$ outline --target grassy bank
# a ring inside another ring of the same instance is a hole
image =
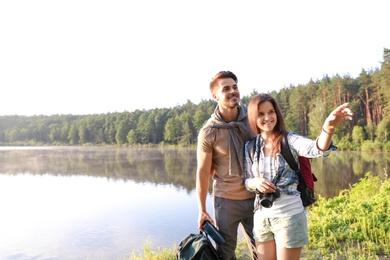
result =
[[[302,254],[302,259],[310,260],[327,259],[335,259],[339,260],[348,259],[390,259],[390,180],[381,181],[378,176],[377,178],[368,173],[360,182],[352,186],[350,190],[342,190],[338,196],[330,199],[319,198],[317,205],[309,209],[309,234],[310,244],[305,247]],[[176,244],[169,248],[162,248],[152,249],[150,245],[146,245],[142,253],[133,253],[129,260],[138,260],[143,259],[156,260],[175,259],[175,252]],[[242,240],[237,247],[237,254],[239,260],[250,259],[247,248],[246,243]]]

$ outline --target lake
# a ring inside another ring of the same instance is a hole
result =
[[[195,190],[196,160],[196,150],[192,148],[115,148],[93,147],[0,147],[0,259],[127,259],[133,251],[139,252],[148,243],[153,247],[171,247],[178,244],[180,240],[189,234],[198,232],[196,223],[198,211]],[[323,197],[331,197],[337,195],[340,190],[349,188],[369,171],[385,179],[390,160],[390,155],[384,153],[335,152],[327,158],[312,159],[312,168],[318,179],[315,186],[316,192]],[[208,209],[212,213],[211,196],[208,197]]]

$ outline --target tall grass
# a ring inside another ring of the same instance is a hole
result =
[[[341,191],[339,195],[330,199],[326,199],[320,196],[317,203],[309,209],[309,235],[310,243],[303,250],[301,259],[312,260],[326,259],[333,260],[347,260],[352,259],[357,260],[386,259],[390,259],[390,182],[388,179],[381,181],[379,177],[375,177],[368,173],[359,183],[355,184],[348,190]],[[170,249],[162,248],[152,249],[149,243],[144,248],[142,253],[132,253],[130,260],[136,260],[145,259],[150,260],[175,259],[177,245],[173,245]],[[239,242],[236,250],[237,258],[241,260],[251,259],[245,240]]]
[[[349,190],[344,190],[336,197],[327,200],[321,197],[319,198],[318,205],[309,210],[309,232],[310,244],[304,248],[304,252],[308,255],[307,259],[390,259],[390,183],[388,179],[381,181],[379,177],[375,177],[368,173],[365,177],[356,184]]]

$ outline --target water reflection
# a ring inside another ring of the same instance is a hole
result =
[[[18,149],[12,148],[0,150],[0,173],[13,174],[27,173],[34,174],[44,174],[49,173],[55,175],[71,176],[74,175],[83,175],[97,177],[105,177],[111,179],[131,180],[137,182],[149,182],[159,184],[171,184],[189,191],[193,190],[195,186],[196,164],[196,151],[192,148],[171,149],[143,148],[112,148],[90,147],[69,147],[53,148],[37,147],[34,149]]]
[[[153,247],[170,247],[191,232],[196,232],[197,205],[193,193],[185,195],[181,189],[173,188],[169,185],[164,185],[118,180],[107,180],[107,178],[75,175],[67,176],[47,174],[33,175],[27,173],[14,175],[0,174],[0,206],[2,210],[0,217],[0,259],[124,259],[129,258],[132,250],[141,250],[150,238]]]
[[[18,174],[22,173],[39,174],[49,174],[66,176],[81,175],[128,181],[131,180],[137,183],[148,182],[158,184],[169,184],[179,188],[183,188],[189,192],[193,191],[195,187],[196,165],[196,151],[192,148],[171,149],[163,148],[112,148],[90,147],[65,147],[57,148],[38,147],[27,149],[3,148],[0,152],[0,174]],[[312,160],[312,168],[318,179],[315,188],[318,193],[325,197],[331,197],[337,195],[340,190],[349,188],[368,172],[385,178],[389,165],[390,155],[386,153],[335,152],[328,157]]]
[[[197,204],[195,192],[196,152],[194,148],[175,149],[161,148],[48,147],[1,147],[0,152],[0,206],[2,210],[0,217],[0,259],[113,259],[129,257],[132,250],[140,250],[150,238],[153,246],[170,247],[188,234],[196,232]],[[348,189],[369,171],[386,179],[390,158],[389,154],[371,153],[334,152],[328,158],[312,159],[312,168],[318,179],[315,186],[316,192],[325,197],[335,196],[343,189]],[[212,214],[211,196],[207,206]]]
[[[327,198],[338,195],[341,190],[350,188],[354,184],[358,182],[360,178],[364,177],[366,173],[371,172],[372,175],[378,176],[382,179],[388,178],[387,177],[390,161],[390,154],[386,153],[372,153],[350,152],[335,152],[326,158],[312,159],[312,169],[318,179],[318,180],[315,184],[315,188],[316,192]]]
[[[129,190],[123,183],[108,183],[102,178],[92,178],[82,176],[58,177],[51,175],[44,175],[36,176],[25,174],[16,176],[0,175],[1,198],[0,200],[3,211],[0,217],[0,228],[1,232],[0,239],[0,255],[2,259],[80,259],[81,255],[86,257],[92,253],[100,252],[100,257],[113,255],[111,251],[115,251],[115,255],[129,255],[129,250],[124,251],[125,245],[132,238],[123,234],[133,222],[129,219],[122,219],[123,215],[118,213],[118,209],[124,205],[129,206],[135,206],[136,201],[130,199],[133,191]],[[108,214],[112,212],[116,214]]]

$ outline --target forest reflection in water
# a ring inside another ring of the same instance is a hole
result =
[[[75,175],[82,175],[94,177],[105,177],[111,179],[131,180],[137,182],[148,182],[158,184],[172,184],[190,191],[195,187],[196,159],[196,151],[192,148],[169,149],[167,148],[130,148],[76,147],[51,147],[11,148],[4,147],[0,152],[0,173],[13,174],[27,173],[32,174],[47,174],[68,176]]]
[[[89,147],[44,147],[13,149],[4,147],[0,152],[0,174],[19,174],[23,173],[36,174],[45,174],[69,176],[74,175],[82,175],[94,177],[104,177],[110,179],[131,180],[135,182],[147,182],[157,184],[169,184],[179,188],[183,188],[189,192],[195,189],[196,163],[196,150],[192,148],[115,148]],[[318,179],[315,185],[316,192],[325,197],[331,197],[337,195],[340,190],[349,188],[351,184],[355,183],[368,172],[379,176],[383,179],[387,173],[390,160],[390,154],[384,153],[340,152],[333,152],[329,157],[312,159],[312,169]]]
[[[0,258],[11,259],[23,259],[27,258],[44,259],[62,258],[87,259],[96,256],[100,259],[112,259],[129,257],[132,250],[140,250],[150,237],[153,246],[169,247],[188,234],[196,231],[197,208],[195,190],[196,162],[196,148],[126,148],[104,147],[0,147],[0,205],[3,211],[0,217]],[[338,194],[340,190],[349,188],[368,172],[386,179],[390,158],[388,153],[333,152],[328,158],[312,159],[312,168],[318,179],[314,189],[323,197],[332,197]],[[211,196],[208,200],[208,209],[212,211]]]

